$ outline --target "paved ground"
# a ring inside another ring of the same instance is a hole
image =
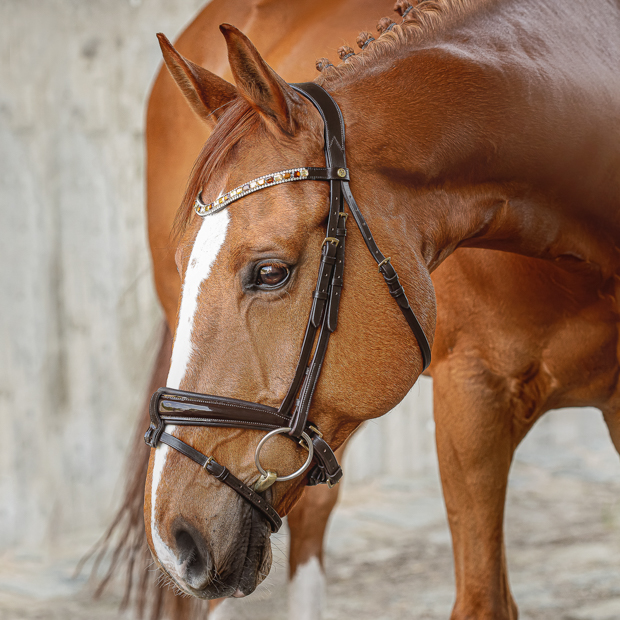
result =
[[[527,442],[519,454],[511,476],[506,528],[512,587],[520,608],[522,620],[620,620],[620,466],[601,425],[579,437],[549,438],[542,427],[535,438]],[[330,585],[325,620],[357,619],[362,620],[447,620],[453,599],[452,561],[449,538],[437,476],[431,473],[412,480],[386,478],[364,485],[349,486],[345,491],[329,532],[327,564]],[[119,617],[113,595],[96,604],[79,591],[80,583],[69,580],[76,554],[68,549],[65,556],[46,566],[26,558],[5,564],[0,574],[0,620],[109,620]],[[286,609],[285,563],[286,534],[277,540],[276,564],[268,581],[250,598],[235,602],[235,618],[258,620],[284,620]]]

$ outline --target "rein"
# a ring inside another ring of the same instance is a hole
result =
[[[283,401],[278,409],[251,402],[160,387],[153,395],[150,405],[150,425],[143,439],[153,449],[161,442],[182,453],[239,494],[266,517],[274,533],[280,529],[283,520],[261,494],[275,482],[289,480],[303,474],[314,461],[314,466],[308,473],[308,485],[327,483],[331,487],[342,478],[342,470],[332,450],[324,440],[320,430],[308,420],[312,398],[318,383],[330,336],[336,329],[343,282],[347,212],[343,210],[345,201],[387,285],[390,293],[400,308],[420,347],[425,370],[431,361],[430,346],[422,328],[410,305],[390,259],[381,253],[360,210],[351,193],[345,155],[345,128],[341,112],[337,104],[323,88],[313,83],[290,85],[314,105],[324,121],[326,168],[296,168],[263,176],[232,190],[212,203],[206,205],[199,194],[194,207],[197,214],[204,217],[216,212],[248,194],[270,186],[286,182],[309,180],[330,182],[330,208],[317,281],[309,317],[294,378]],[[167,424],[183,426],[224,427],[269,431],[256,448],[255,463],[261,475],[252,488],[240,481],[224,466],[165,431]],[[308,450],[306,462],[299,470],[287,476],[278,477],[277,473],[264,470],[260,463],[260,452],[265,443],[275,434],[284,434]]]

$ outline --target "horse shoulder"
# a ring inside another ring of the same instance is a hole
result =
[[[463,385],[477,386],[478,390],[491,386],[495,398],[503,393],[516,415],[525,422],[536,418],[549,409],[565,406],[600,406],[609,399],[617,387],[618,365],[618,307],[615,295],[609,289],[613,282],[600,280],[564,266],[505,252],[473,249],[460,249],[432,274],[438,301],[438,315],[431,372],[441,364],[453,365]]]

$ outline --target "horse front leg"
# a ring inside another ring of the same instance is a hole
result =
[[[604,420],[607,426],[612,442],[618,453],[620,456],[620,402],[618,402],[620,399],[616,396],[611,403],[601,409],[603,414]]]
[[[289,620],[321,620],[325,599],[325,580],[323,560],[323,550],[324,536],[329,518],[337,501],[340,484],[328,489],[326,484],[306,488],[303,496],[288,515],[288,524],[290,532],[289,565]],[[341,463],[344,453],[344,445],[334,453]]]
[[[508,475],[514,449],[512,414],[509,396],[504,395],[502,379],[480,367],[471,368],[472,361],[451,358],[440,362],[433,370],[436,437],[442,485],[453,542],[456,582],[456,600],[450,620],[517,620],[518,612],[509,587],[503,532],[503,521]]]

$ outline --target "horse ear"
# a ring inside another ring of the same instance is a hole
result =
[[[238,93],[242,96],[266,118],[276,123],[278,127],[286,133],[291,134],[295,133],[297,125],[294,112],[303,106],[303,102],[297,93],[267,65],[254,46],[242,32],[230,24],[221,24],[220,29],[226,39],[231,70],[236,83]]]
[[[179,53],[162,33],[157,34],[165,63],[170,73],[194,111],[202,119],[208,122],[217,121],[225,110],[225,105],[237,97],[237,90],[233,85],[218,76],[186,59]]]

